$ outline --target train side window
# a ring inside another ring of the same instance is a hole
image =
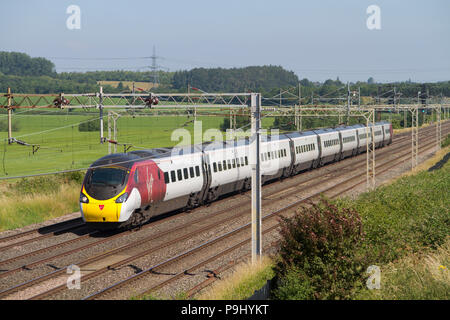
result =
[[[223,162],[223,169],[224,171],[227,170],[226,160],[223,160],[222,164]]]
[[[164,180],[167,185],[170,181],[169,180],[169,176],[168,172],[164,172]]]
[[[239,158],[241,159],[241,166],[244,166],[244,158],[243,157]]]
[[[245,156],[245,165],[248,165],[248,158],[249,157]]]
[[[188,169],[186,168],[184,168],[183,171],[184,175],[184,179],[188,179],[189,177],[188,173]]]
[[[217,172],[217,164],[215,161],[213,164],[213,168],[214,172]]]
[[[182,176],[182,170],[180,169],[177,170],[177,175],[178,181],[181,181],[183,179]]]
[[[174,170],[172,170],[171,173],[171,182],[176,182],[176,175]]]
[[[221,171],[222,171],[222,163],[220,162],[218,162],[218,170]]]
[[[238,169],[240,166],[239,158],[236,158],[236,162]]]
[[[227,159],[228,169],[231,169],[231,162],[232,161],[228,160]]]
[[[196,166],[195,169],[197,178],[198,177],[200,176],[200,171],[199,166]]]
[[[194,172],[194,168],[192,167],[189,168],[190,173],[190,177],[193,178],[195,177]]]
[[[235,159],[232,159],[232,167],[235,168],[236,168],[236,164]]]

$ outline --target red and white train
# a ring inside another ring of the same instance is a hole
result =
[[[183,147],[167,148],[160,148],[107,155],[94,162],[86,173],[80,195],[80,211],[85,222],[101,227],[114,227],[141,224],[153,216],[180,209],[189,209],[215,200],[227,194],[250,189],[251,184],[250,143],[247,138],[238,140],[218,142],[211,142]],[[261,172],[263,184],[275,179],[283,178],[364,152],[368,141],[372,143],[371,139],[373,130],[375,148],[391,144],[393,135],[392,125],[387,122],[379,122],[369,127],[358,125],[283,134],[276,136],[261,136]]]

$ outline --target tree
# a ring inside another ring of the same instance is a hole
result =
[[[373,77],[370,77],[367,81],[368,84],[374,84],[375,82]]]

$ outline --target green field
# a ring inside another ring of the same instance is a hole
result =
[[[29,144],[40,145],[40,149],[33,154],[32,147],[15,144],[7,144],[7,131],[0,132],[0,177],[17,176],[44,173],[70,169],[86,168],[95,160],[108,153],[108,143],[100,144],[100,131],[86,132],[79,132],[78,123],[98,117],[98,110],[96,113],[57,111],[51,110],[44,114],[29,115],[29,112],[14,115],[13,120],[19,127],[18,131],[14,132],[12,136]],[[171,134],[175,129],[183,128],[189,131],[193,137],[194,126],[192,117],[186,115],[162,116],[139,116],[133,117],[129,115],[117,119],[117,141],[134,145],[129,151],[144,148],[167,147],[177,145],[179,141],[171,141]],[[203,132],[212,128],[218,129],[224,120],[223,116],[200,116],[196,119],[201,121]],[[272,124],[273,118],[263,119],[263,124],[266,128]],[[6,115],[0,113],[0,121],[7,121]],[[123,146],[117,145],[117,152],[123,152]],[[108,137],[108,133],[106,129],[103,136]],[[106,111],[103,120],[107,122]]]
[[[13,125],[17,127],[12,136],[29,144],[39,145],[40,149],[33,153],[33,147],[7,143],[7,131],[5,127],[7,122],[7,115],[5,110],[0,110],[0,141],[0,178],[53,172],[65,170],[86,168],[94,161],[108,153],[108,143],[100,144],[100,131],[80,132],[77,125],[82,122],[100,117],[97,109],[84,110],[54,109],[29,110],[19,109],[13,114]],[[168,108],[135,110],[131,113],[121,113],[121,117],[117,121],[117,141],[121,143],[132,144],[130,151],[135,150],[159,147],[169,147],[179,144],[178,140],[172,141],[171,136],[174,129],[183,128],[191,132],[192,140],[186,144],[194,143],[193,137],[194,127],[192,114],[189,118],[185,110],[176,110]],[[200,107],[198,112],[202,114],[198,116],[197,120],[201,121],[203,134],[208,129],[219,129],[224,120],[229,117],[229,111],[220,107],[204,109]],[[382,114],[382,120],[392,120],[395,125],[403,118],[403,114]],[[262,122],[262,127],[268,129],[274,124],[274,117],[263,117]],[[324,118],[323,125],[329,126],[331,122]],[[117,145],[117,152],[123,152],[123,146]],[[104,120],[107,124],[107,110],[104,110]],[[108,138],[108,132],[106,128],[103,135]],[[332,123],[337,124],[337,116]],[[309,119],[305,118],[304,127]],[[249,130],[251,126],[247,126],[244,130]],[[208,140],[203,137],[204,142]]]

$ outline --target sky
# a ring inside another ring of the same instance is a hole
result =
[[[378,82],[389,82],[409,80],[416,82],[450,81],[450,0],[420,0],[318,0],[314,1],[288,0],[231,0],[223,1],[207,0],[123,1],[90,0],[16,0],[2,2],[2,18],[0,22],[0,51],[24,52],[33,57],[46,57],[54,63],[58,72],[72,71],[119,70],[148,71],[152,61],[150,57],[155,46],[158,65],[165,71],[187,70],[197,67],[220,67],[227,68],[260,65],[279,65],[295,73],[300,79],[307,78],[314,81],[338,78],[342,81],[366,81],[371,76]],[[80,29],[67,28],[67,20],[74,21],[66,11],[71,4],[80,7]],[[379,17],[366,12],[371,4],[379,7]],[[379,29],[369,29],[366,21],[379,22]]]

